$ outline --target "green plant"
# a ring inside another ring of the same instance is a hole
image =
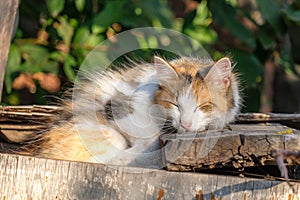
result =
[[[295,69],[295,63],[300,63],[300,57],[297,53],[300,46],[300,40],[297,38],[300,32],[300,4],[295,0],[290,3],[281,3],[271,0],[246,0],[242,1],[234,0],[202,0],[197,4],[191,1],[185,1],[192,5],[196,5],[181,17],[176,17],[176,11],[171,10],[167,0],[153,0],[149,1],[131,0],[48,0],[42,1],[22,0],[20,6],[20,25],[17,30],[15,37],[11,45],[5,78],[4,104],[15,104],[22,103],[20,95],[17,91],[25,87],[32,91],[33,103],[45,103],[42,97],[49,93],[54,93],[58,90],[41,81],[45,77],[52,82],[60,80],[64,83],[66,80],[73,81],[76,75],[76,71],[88,53],[97,45],[111,35],[134,28],[149,26],[170,28],[185,33],[196,40],[205,47],[216,60],[225,54],[229,55],[236,64],[236,68],[240,73],[245,96],[245,111],[258,111],[260,104],[260,96],[264,79],[264,63],[272,58],[283,67],[286,72],[298,75]],[[146,59],[153,54],[153,50],[143,50],[131,53]],[[287,34],[292,42],[290,49],[284,48]],[[143,48],[147,41],[132,39]],[[175,3],[183,3],[179,1]]]
[[[90,1],[82,0],[48,0],[44,3],[39,1],[22,0],[20,6],[20,25],[17,31],[16,37],[11,45],[10,50],[5,77],[5,87],[4,100],[10,104],[17,104],[20,102],[13,88],[20,89],[26,87],[30,92],[35,94],[35,99],[41,99],[39,91],[48,89],[40,81],[28,75],[33,75],[37,73],[54,74],[60,77],[65,77],[70,81],[74,81],[76,70],[89,52],[98,44],[109,36],[128,29],[143,26],[162,26],[171,28],[172,14],[168,8],[166,1],[152,0],[154,1],[138,1],[130,0],[124,1],[120,0],[106,1],[94,0]],[[38,27],[33,33],[25,26]],[[17,84],[14,84],[17,77],[19,77]],[[21,75],[26,74],[27,80]],[[38,88],[34,88],[35,84],[37,84]],[[42,92],[43,95],[47,93]]]

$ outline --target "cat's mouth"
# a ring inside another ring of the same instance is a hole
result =
[[[187,129],[181,126],[176,123],[177,124],[174,124],[172,119],[167,119],[162,128],[162,132],[165,133],[176,133],[181,134],[194,133],[198,133],[203,132],[209,129],[209,126],[207,125],[197,129],[191,129],[193,128]]]

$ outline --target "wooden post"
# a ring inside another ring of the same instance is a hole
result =
[[[15,20],[16,13],[18,6],[18,0],[0,0],[0,52],[0,104],[1,102],[3,85],[5,70],[10,43],[14,26],[13,27]]]

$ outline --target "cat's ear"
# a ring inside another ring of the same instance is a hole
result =
[[[229,58],[225,57],[217,61],[212,67],[204,79],[209,82],[207,83],[212,83],[217,85],[222,86],[227,89],[228,88],[230,84],[231,70],[231,62]]]
[[[165,60],[159,57],[155,56],[154,59],[154,64],[156,68],[157,74],[159,81],[159,82],[163,83],[170,80],[174,80],[179,77],[178,76],[178,75],[172,66]]]

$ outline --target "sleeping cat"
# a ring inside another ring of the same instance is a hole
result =
[[[191,57],[182,57],[169,61],[159,57],[154,57],[154,63],[137,63],[131,62],[122,68],[94,74],[88,76],[87,80],[80,83],[74,88],[72,101],[65,100],[65,114],[59,116],[56,123],[47,131],[40,134],[23,149],[24,153],[42,157],[89,162],[98,162],[107,164],[157,168],[163,167],[161,151],[159,144],[159,136],[165,132],[176,132],[180,134],[203,131],[207,129],[220,129],[232,122],[239,111],[240,99],[237,78],[232,71],[230,59],[225,57],[215,62],[209,59],[202,59]]]

